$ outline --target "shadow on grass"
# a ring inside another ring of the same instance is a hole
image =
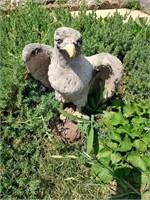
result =
[[[123,167],[118,169],[115,171],[116,180],[117,184],[117,189],[116,194],[111,197],[112,200],[119,199],[133,199],[140,200],[141,198],[141,194],[140,190],[141,186],[141,172],[134,168],[132,169],[127,167]]]

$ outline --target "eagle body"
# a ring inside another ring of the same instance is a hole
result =
[[[54,36],[54,47],[47,45],[35,43],[32,43],[25,46],[22,54],[24,63],[35,79],[39,80],[43,85],[51,90],[55,90],[55,96],[58,101],[62,103],[67,103],[71,102],[75,105],[80,108],[85,106],[87,102],[88,96],[96,87],[101,92],[105,89],[108,91],[106,96],[104,97],[104,101],[112,97],[117,89],[123,73],[123,67],[121,61],[116,57],[108,53],[101,53],[88,57],[83,56],[81,53],[82,39],[82,35],[77,30],[67,27],[60,27],[55,31]]]
[[[62,98],[63,103],[71,102],[80,107],[84,106],[87,100],[87,98],[89,91],[94,69],[93,68],[91,64],[88,60],[86,60],[84,56],[80,55],[77,56],[71,59],[65,54],[61,55],[58,51],[54,53],[55,57],[52,57],[48,72],[48,79],[52,87],[56,91],[61,95],[61,100]],[[86,98],[82,99],[83,94],[85,95],[86,93]],[[60,99],[57,94],[56,98],[60,101]],[[80,101],[80,106],[79,104]]]

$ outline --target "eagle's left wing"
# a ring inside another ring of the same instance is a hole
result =
[[[100,92],[104,91],[105,88],[107,91],[107,95],[106,95],[104,100],[106,100],[111,97],[113,96],[117,89],[120,81],[122,79],[123,71],[123,67],[122,63],[117,57],[112,55],[108,53],[100,53],[86,58],[92,65],[95,71],[95,75],[94,75],[91,87],[92,87],[91,90],[94,90],[95,84],[96,83],[98,83],[100,90]]]

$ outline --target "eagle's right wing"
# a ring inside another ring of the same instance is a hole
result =
[[[50,89],[52,89],[50,83],[48,79],[48,69],[49,65],[50,65],[53,48],[54,47],[48,46],[50,45],[45,45],[37,43],[33,43],[26,45],[23,50],[22,55],[23,60],[26,66],[35,79],[40,81],[44,86]]]

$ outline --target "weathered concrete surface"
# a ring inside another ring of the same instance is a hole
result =
[[[32,43],[25,46],[23,50],[23,60],[29,70],[35,79],[39,80],[44,85],[49,88],[52,87],[55,91],[55,98],[60,102],[64,104],[71,102],[79,108],[83,107],[86,105],[89,93],[96,89],[101,92],[105,89],[107,89],[107,94],[105,95],[103,100],[105,101],[113,96],[118,86],[123,74],[123,67],[121,61],[116,57],[110,54],[106,53],[102,53],[94,55],[90,57],[86,57],[81,54],[82,38],[81,34],[77,30],[67,27],[61,27],[56,30],[54,36],[54,48],[47,45],[40,44],[36,43]]]
[[[145,11],[146,12],[150,13],[150,0],[140,0],[140,3],[141,9]]]
[[[148,18],[148,22],[150,25],[150,15],[147,14],[142,12],[142,11],[135,10],[125,9],[106,9],[104,10],[98,10],[96,11],[97,17],[100,17],[105,18],[105,17],[113,15],[116,11],[122,15],[124,16],[124,15],[128,14],[127,18],[126,18],[125,22],[129,20],[129,19],[131,16],[134,20],[140,17],[144,17]],[[74,16],[78,15],[78,11],[73,11],[75,12],[72,12],[73,17]],[[91,13],[93,11],[87,11],[87,14]]]

